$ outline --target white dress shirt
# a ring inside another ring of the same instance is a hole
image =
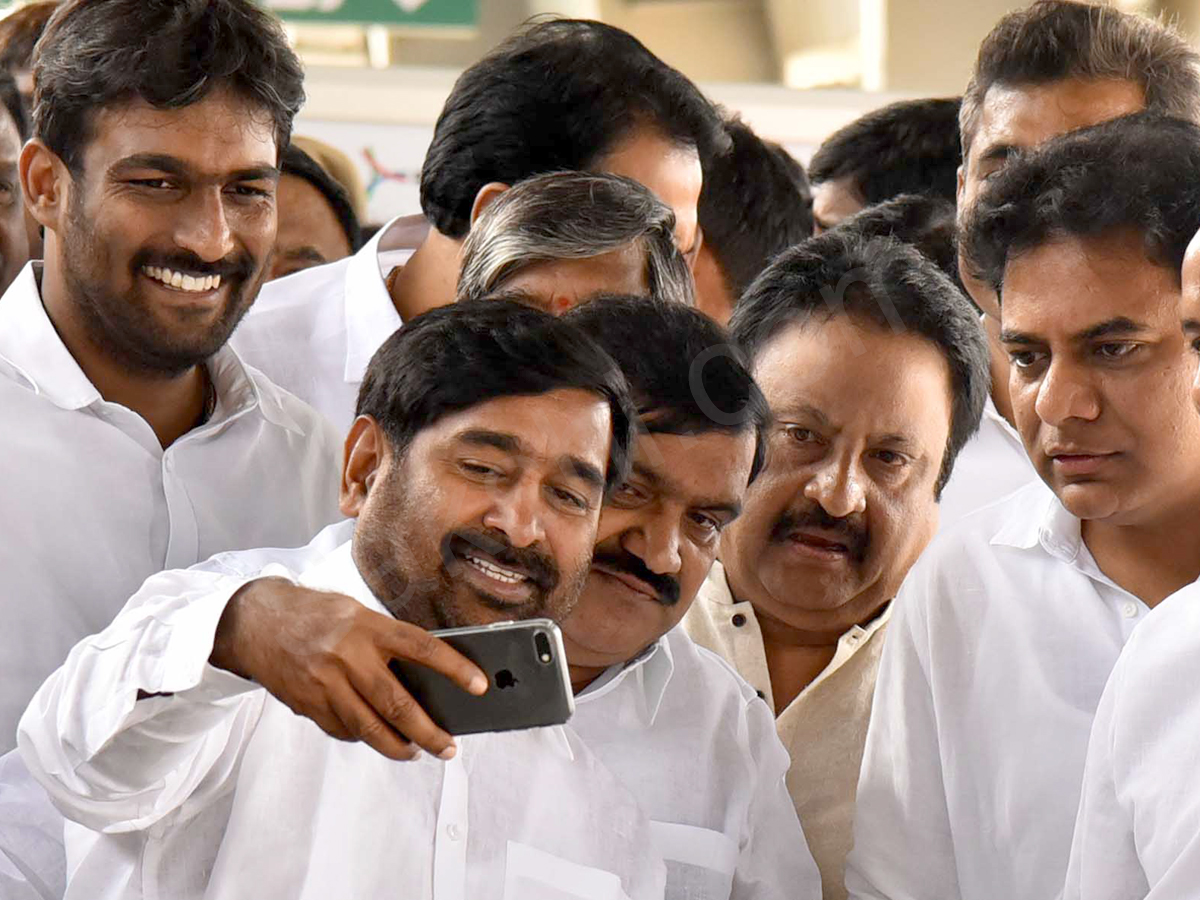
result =
[[[1102,696],[1091,734],[1064,900],[1193,900],[1200,889],[1200,603],[1200,588],[1192,585],[1158,606],[1126,644]]]
[[[0,752],[13,747],[17,720],[36,689],[82,637],[100,631],[148,576],[165,568],[182,568],[227,549],[306,543],[319,528],[336,519],[340,439],[316,412],[244,365],[233,351],[224,347],[206,364],[218,398],[210,420],[163,449],[148,422],[126,407],[105,401],[68,352],[42,306],[33,264],[29,264],[0,300],[0,497],[7,526],[0,551]]]
[[[1039,479],[1017,432],[998,411],[989,395],[986,400],[979,430],[963,447],[956,459],[952,474],[943,490],[939,504],[939,533],[952,529],[967,515],[992,504]]]
[[[823,900],[845,900],[844,872],[846,858],[851,846],[855,794],[872,701],[874,684],[891,605],[865,626],[855,626],[840,637],[833,660],[775,719],[775,728],[791,759],[786,784],[819,871]],[[682,623],[695,642],[726,659],[765,701],[769,713],[775,706],[761,630],[751,602],[737,600],[732,596],[722,565],[716,562]]]
[[[193,580],[168,571],[150,579],[106,631],[76,645],[64,666],[46,682],[22,718],[18,743],[30,770],[67,817],[68,900],[200,900],[253,897],[271,900],[396,897],[441,900],[615,900],[663,897],[665,868],[639,804],[567,728],[461,737],[458,756],[447,764],[426,755],[414,762],[396,764],[362,744],[335,741],[254,684],[207,664],[220,614],[243,579],[232,575],[192,590]],[[301,573],[271,566],[259,574],[295,577],[309,588],[345,592],[372,610],[385,612],[355,569],[348,543],[323,556],[314,550]],[[165,695],[136,700],[139,691]]]
[[[321,411],[343,437],[353,422],[358,390],[372,355],[403,324],[385,284],[391,269],[406,262],[428,228],[425,218],[408,216],[391,220],[354,255],[325,265],[303,270],[265,284],[253,306],[234,334],[230,343],[246,362],[263,371],[271,380]]]
[[[852,898],[926,898],[980,900],[1049,900],[1059,895],[1065,878],[1090,729],[1103,687],[1125,642],[1149,608],[1102,573],[1081,538],[1079,523],[1040,482],[964,520],[955,531],[939,536],[912,569],[897,599],[882,659],[858,791],[853,850],[848,861],[847,882]]]
[[[820,879],[784,783],[790,759],[775,733],[773,715],[752,689],[722,659],[695,644],[681,628],[675,628],[634,662],[612,668],[576,697],[576,712],[570,723],[592,752],[637,796],[649,818],[667,865],[667,900],[817,900],[821,895]]]

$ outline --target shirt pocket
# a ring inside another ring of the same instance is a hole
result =
[[[730,897],[739,851],[737,844],[721,832],[706,828],[658,821],[651,821],[651,832],[667,867],[666,900],[726,900]]]
[[[628,900],[618,875],[608,871],[578,864],[522,843],[508,840],[503,900]]]

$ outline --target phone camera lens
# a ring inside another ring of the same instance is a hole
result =
[[[550,638],[546,632],[539,631],[534,634],[535,651],[540,662],[544,664],[550,664],[553,660]]]

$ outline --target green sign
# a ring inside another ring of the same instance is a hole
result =
[[[475,26],[478,21],[478,0],[259,0],[286,21],[397,25],[458,26]]]

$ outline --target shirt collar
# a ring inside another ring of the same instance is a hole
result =
[[[649,723],[653,724],[674,671],[674,660],[667,637],[663,636],[637,656],[623,664],[610,667],[595,681],[576,697],[576,702],[592,702],[614,690],[626,679],[632,678],[637,681],[636,689],[644,701]]]
[[[76,410],[104,400],[61,340],[42,303],[38,283],[43,266],[40,261],[30,261],[0,299],[0,357],[8,361],[36,392],[64,410]],[[206,364],[218,398],[218,406],[212,422],[226,421],[255,407],[259,407],[265,419],[298,435],[305,432],[284,407],[280,390],[265,379],[252,377],[236,353],[225,345]]]
[[[1066,510],[1051,490],[1040,482],[1024,491],[1023,502],[1010,504],[1010,513],[991,539],[990,544],[1028,550],[1040,546],[1050,555],[1065,562],[1073,562],[1079,557],[1082,544],[1080,520]]]
[[[0,299],[0,356],[17,370],[34,391],[61,408],[69,410],[79,409],[103,399],[63,343],[47,314],[41,300],[37,279],[42,263],[30,261],[22,270]]]
[[[395,228],[402,236],[410,226],[411,217],[397,217],[388,222],[350,259],[345,276],[344,314],[347,339],[347,353],[344,374],[344,382],[354,384],[362,381],[371,358],[386,338],[403,325],[402,321],[388,292],[385,277],[380,270],[379,255],[382,244],[387,237],[389,246],[397,235],[388,235]]]
[[[702,585],[699,593],[706,601],[723,605],[734,605],[739,602],[733,596],[728,584],[727,578],[722,565],[719,561],[714,561],[708,575]]]

